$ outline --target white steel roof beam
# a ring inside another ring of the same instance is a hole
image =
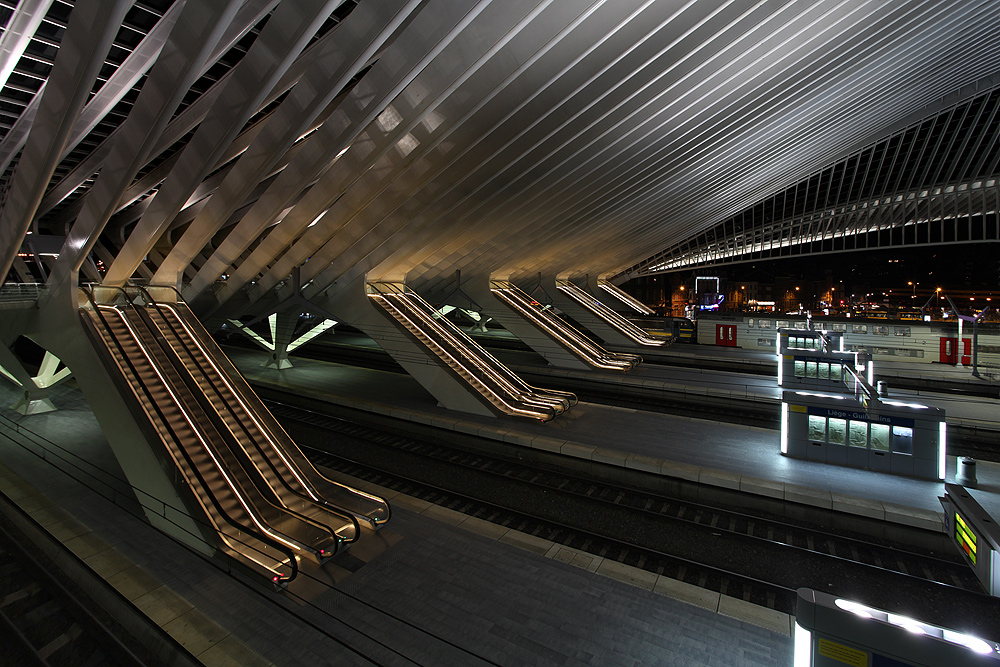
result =
[[[39,104],[40,115],[33,123],[12,180],[9,196],[0,216],[0,278],[5,279],[61,155],[100,68],[116,34],[121,21],[131,4],[129,0],[110,0],[106,2],[82,2],[74,9],[55,64],[49,76],[50,85],[42,95]]]
[[[395,39],[360,83],[340,105],[342,112],[336,113],[308,139],[308,149],[299,160],[293,161],[248,215],[257,217],[257,224],[266,224],[273,220],[306,185],[313,182],[333,161],[334,166],[348,149],[364,151],[367,145],[354,140],[420,72],[454,37],[457,32],[489,4],[489,0],[482,0],[471,8],[461,0],[434,0],[425,4],[404,32]],[[262,270],[339,196],[339,192],[320,185],[311,189],[231,275],[226,283],[217,293],[220,303],[224,303]]]
[[[312,127],[317,118],[380,48],[402,22],[419,5],[420,0],[386,0],[378,5],[362,3],[339,25],[323,37],[323,42],[312,57],[312,64],[266,124],[261,134],[240,159],[207,206],[172,250],[154,276],[156,282],[175,282],[177,271],[185,265],[193,254],[200,251],[258,183],[297,139]],[[199,271],[199,276],[186,292],[190,295],[196,295],[219,276],[259,234],[259,229],[238,228],[227,237],[225,250],[218,251]]]
[[[118,129],[117,127],[97,148],[59,181],[50,188],[39,207],[38,215],[43,215],[49,211],[99,170],[110,149]],[[213,50],[199,74],[201,76],[276,5],[279,0],[246,0]],[[204,93],[167,126],[167,130],[160,136],[150,154],[157,155],[182,137],[202,120],[221,89],[220,84],[228,79],[231,70],[210,89]],[[142,50],[147,54],[145,39],[136,50]],[[171,9],[183,6],[183,2],[177,0]],[[284,87],[276,93],[272,91],[272,97],[283,92]],[[150,34],[158,33],[159,23]],[[0,155],[5,154],[0,147]]]
[[[6,85],[10,76],[49,9],[54,0],[21,0],[7,24],[0,39],[0,87]]]
[[[235,68],[218,100],[183,150],[181,158],[134,229],[105,276],[105,282],[111,285],[124,284],[203,178],[253,113],[258,111],[266,95],[278,82],[324,22],[343,0],[300,0],[279,4],[249,51]]]
[[[183,4],[183,11],[173,16],[176,22],[131,112],[119,128],[101,171],[84,201],[82,210],[66,239],[61,255],[66,271],[72,274],[78,271],[135,175],[150,157],[153,147],[189,88],[198,78],[214,48],[232,21],[242,0],[223,2],[202,3],[194,2]],[[65,279],[66,275],[53,275],[52,280]]]

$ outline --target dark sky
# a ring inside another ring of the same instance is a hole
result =
[[[1000,293],[1000,243],[977,242],[977,243],[927,247],[911,247],[807,256],[789,259],[762,261],[733,265],[720,270],[730,281],[749,280],[766,280],[765,276],[785,276],[806,280],[825,280],[828,271],[835,282],[870,284],[872,288],[885,289],[906,288],[909,281],[919,283],[918,292],[929,292],[938,287],[948,290],[975,290]],[[710,269],[698,273],[711,273]]]

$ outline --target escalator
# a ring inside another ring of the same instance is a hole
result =
[[[629,371],[641,362],[641,357],[635,355],[609,352],[583,335],[559,317],[547,306],[540,303],[508,281],[490,281],[491,290],[498,298],[544,333],[592,367],[606,370]]]
[[[640,301],[607,280],[599,279],[598,284],[599,287],[641,315],[649,316],[655,314],[654,311]]]
[[[643,345],[657,347],[664,345],[667,341],[654,337],[595,298],[573,283],[568,280],[558,279],[556,285],[557,289],[563,292],[598,318],[638,344]]]
[[[407,330],[409,334],[434,354],[445,367],[476,391],[479,396],[498,413],[548,421],[576,404],[576,397],[569,393],[537,388],[528,385],[448,320],[436,316],[433,307],[401,283],[369,283],[367,287],[368,295],[390,316]]]
[[[336,553],[342,543],[356,540],[360,529],[356,518],[322,503],[307,502],[293,493],[297,482],[285,480],[277,466],[262,465],[265,457],[251,439],[260,435],[245,425],[255,420],[230,404],[234,398],[212,388],[221,379],[207,377],[195,363],[208,364],[209,358],[183,352],[184,344],[162,332],[155,322],[161,311],[151,315],[145,306],[135,304],[140,294],[113,288],[95,287],[81,313],[86,330],[126,398],[150,426],[208,520],[221,551],[280,584],[293,578],[298,570],[298,559],[304,557],[320,564]]]
[[[281,427],[172,288],[151,287],[139,290],[144,306],[140,312],[156,330],[211,404],[212,408],[225,422],[228,429],[239,442],[242,450],[264,478],[281,505],[332,527],[345,543],[357,540],[360,521],[375,529],[390,519],[390,509],[385,500],[327,479],[320,474]]]

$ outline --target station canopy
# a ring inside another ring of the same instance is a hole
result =
[[[307,297],[363,276],[434,290],[461,274],[517,280],[534,275],[625,277],[756,257],[904,244],[997,240],[997,181],[1000,135],[1000,3],[980,0],[480,0],[153,0],[129,1],[0,0],[0,205],[0,235],[5,277],[27,283],[71,277],[114,285],[136,280],[180,286],[186,297],[218,309],[242,310],[276,292],[296,269]]]

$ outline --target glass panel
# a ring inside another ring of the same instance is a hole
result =
[[[772,328],[772,321],[768,320],[761,320],[758,322],[759,328],[764,329],[768,329]]]
[[[830,364],[830,379],[833,380],[838,381],[842,380],[843,372],[843,365],[836,363]]]
[[[867,325],[863,325],[854,324],[852,327],[852,333],[858,334],[858,333],[862,334],[867,333]]]
[[[819,363],[818,368],[818,375],[819,379],[827,380],[830,379],[830,363]]]
[[[817,378],[817,362],[806,362],[806,378]]]
[[[853,420],[849,422],[849,442],[850,446],[863,448],[867,447],[868,431],[868,423],[863,421],[855,421]]]
[[[871,445],[871,449],[878,451],[889,451],[889,437],[890,429],[888,425],[878,424],[870,424],[871,438],[870,436]]]
[[[909,427],[892,426],[892,447],[894,452],[902,454],[913,454],[913,429]]]
[[[829,418],[829,442],[832,444],[839,444],[844,445],[847,441],[847,419]]]
[[[805,377],[805,361],[796,360],[794,363],[794,376],[798,378]]]
[[[810,415],[808,425],[808,436],[811,441],[825,441],[826,437],[826,418],[814,415]]]
[[[748,318],[747,320],[747,324],[748,328],[754,328],[754,318]]]

